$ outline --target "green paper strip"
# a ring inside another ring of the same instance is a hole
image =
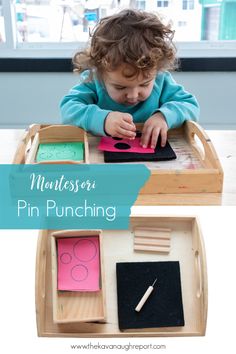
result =
[[[51,161],[71,160],[75,161],[79,161],[84,160],[84,143],[80,142],[59,142],[57,143],[47,143],[39,144],[39,146],[36,157],[36,162]]]

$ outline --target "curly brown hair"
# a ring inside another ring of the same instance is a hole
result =
[[[120,12],[114,15],[102,18],[95,28],[91,36],[91,42],[90,47],[83,51],[77,52],[73,59],[74,71],[80,73],[88,69],[92,72],[96,69],[96,72],[100,75],[105,71],[111,71],[115,70],[122,64],[128,64],[133,70],[129,76],[135,76],[141,73],[144,74],[154,69],[158,71],[170,70],[176,68],[176,49],[173,43],[174,32],[169,25],[164,25],[158,17],[154,14],[138,10],[128,9]]]

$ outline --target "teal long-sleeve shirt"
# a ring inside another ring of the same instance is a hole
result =
[[[104,128],[104,122],[108,114],[113,111],[123,112],[131,114],[135,123],[144,122],[159,110],[164,115],[169,129],[181,126],[185,120],[198,120],[199,112],[199,106],[195,97],[191,94],[184,90],[183,86],[177,84],[169,72],[165,72],[157,74],[151,95],[144,101],[132,106],[128,106],[117,103],[109,96],[104,85],[99,80],[95,79],[88,82],[84,81],[72,88],[68,94],[61,101],[60,106],[63,123],[79,126],[85,130],[96,135],[105,135]],[[84,80],[88,74],[86,72],[80,77]]]

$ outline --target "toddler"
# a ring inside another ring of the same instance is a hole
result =
[[[72,89],[63,99],[60,106],[62,115],[63,123],[76,125],[96,135],[108,135],[120,138],[134,139],[136,135],[135,123],[144,122],[141,140],[141,144],[144,148],[148,146],[155,147],[160,134],[161,145],[165,147],[168,129],[180,126],[186,120],[197,120],[199,113],[199,106],[194,96],[184,90],[184,88],[176,83],[168,71],[175,68],[176,60],[176,50],[172,41],[174,32],[168,26],[164,25],[156,15],[142,11],[128,9],[122,11],[117,14],[101,19],[93,32],[89,48],[76,54],[73,59],[74,70],[80,74],[80,83]]]

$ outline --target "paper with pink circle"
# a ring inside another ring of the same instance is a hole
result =
[[[118,138],[106,137],[102,137],[98,146],[98,149],[102,151],[118,152],[143,153],[153,153],[156,151],[150,147],[144,148],[140,145],[140,137],[137,137],[133,140]]]
[[[100,288],[99,283],[100,271],[99,236],[90,236],[88,237],[81,237],[61,238],[57,240],[58,268],[58,290],[73,291],[98,291]]]

